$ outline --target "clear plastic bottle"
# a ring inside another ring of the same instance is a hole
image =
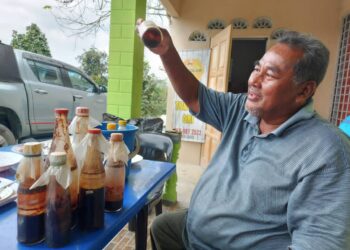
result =
[[[71,216],[70,189],[69,191],[70,175],[69,169],[66,164],[67,160],[65,152],[53,152],[50,156],[50,166],[48,170],[49,173],[47,177],[49,180],[46,199],[47,201],[45,221],[45,228],[46,244],[50,247],[61,247],[65,245],[69,242],[70,238]]]
[[[126,130],[127,122],[126,120],[119,120],[118,123],[118,130]]]
[[[105,140],[102,135],[100,129],[89,129],[87,137],[83,138],[86,143],[86,149],[84,154],[85,158],[80,174],[79,191],[79,225],[82,230],[88,230],[102,228],[104,225],[104,215],[105,173],[101,151],[101,140]]]
[[[148,20],[144,20],[141,24],[138,25],[138,33],[142,40],[145,45],[146,46],[150,48],[154,48],[158,46],[161,42],[163,38],[163,35],[160,29],[154,22]]]
[[[78,186],[79,188],[77,162],[72,147],[70,140],[68,128],[68,114],[69,110],[64,108],[55,109],[55,127],[52,141],[49,153],[48,158],[52,152],[66,152],[67,158],[67,166],[70,168],[72,177],[72,183],[70,187],[70,192],[72,215],[72,229],[76,226],[78,222]],[[50,165],[48,160],[46,166]]]
[[[110,138],[110,142],[111,146],[109,151],[106,165],[105,169],[106,173],[105,198],[105,210],[110,211],[118,211],[122,209],[123,205],[123,198],[125,182],[125,169],[128,159],[129,151],[123,140],[123,134],[119,133],[112,133]]]
[[[34,244],[44,240],[45,234],[45,222],[44,224],[46,201],[45,203],[46,195],[46,186],[41,186],[30,190],[30,188],[35,181],[43,174],[44,170],[41,155],[42,150],[41,143],[35,142],[28,143],[25,143],[23,147],[23,157],[17,169],[16,178],[19,183],[17,194],[17,236],[18,242],[26,244]]]

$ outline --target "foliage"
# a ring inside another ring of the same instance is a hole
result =
[[[77,57],[77,59],[81,65],[81,69],[86,73],[98,84],[104,85],[106,86],[107,85],[108,73],[108,57],[106,52],[100,51],[96,48],[92,47],[81,55]]]
[[[148,62],[144,61],[143,86],[143,91],[141,103],[141,117],[158,117],[166,113],[166,109],[167,89],[166,81],[158,78],[152,73],[150,73],[150,67]]]
[[[69,31],[74,35],[85,36],[89,34],[96,34],[100,29],[105,30],[109,28],[109,23],[111,12],[110,13],[111,5],[111,0],[55,0],[55,5],[46,5],[42,8],[51,12],[60,26]],[[147,0],[147,15],[170,19],[161,3],[157,0]]]
[[[31,25],[26,27],[26,32],[25,34],[21,34],[19,33],[15,30],[13,30],[11,44],[13,48],[20,49],[47,56],[51,57],[51,53],[48,44],[45,34],[41,32],[40,28],[35,24],[33,22]]]

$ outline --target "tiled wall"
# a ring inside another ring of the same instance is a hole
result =
[[[126,119],[133,117],[140,117],[140,111],[143,73],[143,46],[135,32],[135,25],[136,19],[140,17],[144,18],[146,7],[146,0],[112,0],[111,5],[110,45],[109,52],[109,78],[108,85],[107,108],[107,112]]]

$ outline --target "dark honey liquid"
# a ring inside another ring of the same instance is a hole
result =
[[[61,247],[65,245],[69,242],[70,238],[71,214],[72,213],[71,208],[70,192],[69,188],[65,189],[57,182],[54,176],[50,176],[50,182],[48,187],[47,196],[47,208],[45,220],[45,228],[46,244],[50,247]]]
[[[25,244],[33,244],[38,243],[44,240],[45,236],[45,214],[46,186],[36,188],[30,191],[29,188],[32,183],[31,181],[30,183],[20,184],[17,193],[17,208],[18,206],[17,215],[17,238],[18,242]]]
[[[123,200],[119,200],[121,201],[105,201],[105,210],[111,212],[116,212],[121,210],[123,206]]]
[[[105,195],[104,187],[96,189],[88,189],[80,188],[79,193],[79,225],[82,230],[89,230],[102,228],[104,225],[104,193]]]
[[[150,48],[154,48],[158,46],[160,43],[162,39],[161,32],[156,28],[148,28],[142,36],[142,40],[145,45],[146,46]]]
[[[25,216],[18,214],[17,219],[18,226],[17,235],[18,242],[26,244],[35,244],[40,242],[44,240],[45,234],[45,228],[44,223],[45,219],[45,215],[43,212],[41,215],[33,216]]]

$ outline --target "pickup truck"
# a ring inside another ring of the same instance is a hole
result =
[[[106,89],[96,84],[81,70],[73,66],[48,57],[25,51],[14,49],[11,46],[0,43],[0,147],[16,143],[27,138],[36,138],[52,136],[54,125],[54,108],[67,108],[70,110],[68,119],[70,120],[75,116],[74,111],[77,106],[85,106],[90,108],[90,116],[100,121],[102,120],[102,114],[106,112]]]

